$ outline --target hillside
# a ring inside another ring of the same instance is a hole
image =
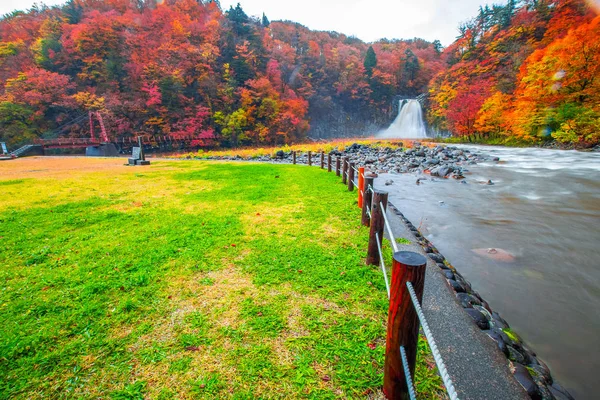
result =
[[[358,39],[334,32],[315,32],[293,22],[270,22],[265,15],[261,19],[249,17],[240,6],[224,11],[215,1],[173,0],[158,4],[156,0],[72,0],[62,7],[41,7],[4,16],[0,21],[0,140],[16,145],[36,138],[62,135],[87,136],[87,112],[100,110],[112,138],[145,135],[195,135],[198,145],[217,144],[227,146],[288,143],[305,138],[307,134],[316,137],[359,135],[388,124],[394,115],[394,98],[426,92],[428,83],[443,67],[439,42],[430,43],[420,39],[383,41],[369,45]]]
[[[431,83],[428,119],[431,126],[465,136],[481,135],[489,140],[531,142],[543,140],[555,140],[587,146],[597,144],[600,138],[600,17],[585,0],[527,0],[521,2],[510,0],[507,5],[481,8],[478,15],[460,27],[461,36],[442,53],[447,67]]]

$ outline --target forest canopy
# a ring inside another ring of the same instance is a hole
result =
[[[71,0],[61,7],[38,7],[4,16],[0,22],[0,134],[11,145],[25,143],[34,138],[62,135],[87,136],[85,116],[90,111],[101,111],[110,138],[145,135],[195,136],[197,144],[230,146],[289,143],[305,138],[310,129],[324,131],[347,120],[358,121],[354,134],[360,134],[365,121],[387,123],[392,111],[392,101],[398,95],[412,96],[426,91],[428,83],[443,66],[438,45],[420,39],[382,41],[368,45],[358,39],[334,32],[316,32],[294,22],[270,22],[267,15],[256,18],[247,15],[240,5],[222,11],[217,1],[169,0],[159,3],[155,0]]]
[[[71,0],[59,7],[36,6],[26,12],[16,11],[0,18],[0,139],[12,146],[28,143],[35,139],[62,136],[87,137],[90,131],[85,116],[91,111],[101,113],[110,138],[124,138],[142,135],[193,137],[197,146],[280,145],[314,137],[371,135],[391,122],[397,111],[398,99],[428,94],[427,119],[430,130],[458,135],[515,138],[525,141],[553,140],[588,145],[600,142],[600,16],[583,0],[509,0],[507,4],[481,7],[477,15],[460,26],[458,39],[444,50],[439,41],[383,39],[369,44],[343,33],[312,31],[294,21],[269,21],[268,13],[255,17],[247,15],[240,5],[223,11],[217,0]]]

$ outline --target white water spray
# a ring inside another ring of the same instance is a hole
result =
[[[389,128],[380,132],[376,137],[385,138],[418,139],[427,138],[426,130],[423,121],[421,104],[416,100],[412,99],[405,102],[407,103],[402,106],[404,100],[400,100],[400,112]]]

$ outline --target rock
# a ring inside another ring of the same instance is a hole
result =
[[[554,400],[554,397],[548,388],[546,383],[543,378],[535,374],[536,373],[532,374],[530,370],[529,372],[533,379],[536,384],[538,390],[538,394],[537,398],[541,399],[542,400]]]
[[[557,383],[555,383],[548,387],[548,388],[556,400],[574,400],[574,399],[562,386]]]
[[[497,162],[501,160],[500,159],[499,157],[493,157],[492,160],[493,161]]]
[[[455,291],[459,293],[464,292],[466,292],[466,290],[458,281],[451,279],[448,280],[449,283],[453,289]]]
[[[474,321],[480,329],[485,330],[489,329],[489,322],[482,313],[474,309],[470,308],[466,308],[465,310]]]
[[[479,311],[485,316],[488,321],[490,321],[492,320],[491,313],[489,312],[481,305],[474,304],[473,307],[475,309]]]
[[[485,184],[488,185],[494,185],[494,184],[491,179]]]
[[[514,347],[512,345],[508,345],[509,356],[509,360],[521,364],[526,362],[525,356]]]
[[[472,249],[472,251],[478,255],[495,260],[509,263],[515,261],[515,256],[509,252],[503,249],[497,248],[479,248],[477,249]]]
[[[492,312],[492,316],[493,320],[498,322],[498,325],[503,325],[498,327],[501,329],[506,329],[510,328],[509,324],[496,312]]]
[[[543,379],[546,384],[550,385],[554,382],[553,381],[551,374],[547,366],[539,364],[529,364],[528,367],[532,370],[533,370],[535,374]]]
[[[493,331],[489,330],[485,330],[484,332],[493,340],[495,341],[500,351],[506,355],[508,357],[509,354],[507,345],[500,335]]]
[[[478,299],[466,293],[457,293],[456,296],[459,302],[463,308],[473,308],[473,305],[480,305],[481,303]]]
[[[527,392],[528,395],[533,398],[539,398],[539,393],[538,388],[535,382],[526,367],[518,363],[514,363],[514,376],[516,379],[523,387]]]
[[[431,176],[444,177],[445,177],[454,171],[454,167],[446,165],[444,166],[437,167],[430,171]]]
[[[428,257],[437,263],[443,263],[445,259],[444,258],[444,257],[439,254],[434,253],[430,253],[429,255],[428,253]]]
[[[461,275],[457,273],[456,276],[456,281],[460,283],[465,289],[466,292],[471,292],[472,290],[470,283],[464,279]]]
[[[392,180],[387,180],[385,183],[386,186],[389,186],[393,185],[394,181]]]
[[[276,152],[276,158],[281,159],[283,159],[285,156],[285,152],[282,150],[280,150]]]
[[[448,266],[446,264],[442,263],[438,263],[436,264],[440,269],[445,270],[450,270]]]
[[[443,270],[444,276],[445,274],[446,279],[452,279],[453,281],[454,277],[454,273],[452,271],[448,270]]]
[[[487,302],[483,300],[481,301],[482,303],[482,307],[484,307],[490,314],[490,316],[492,312],[493,312],[491,308]]]

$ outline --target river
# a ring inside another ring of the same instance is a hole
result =
[[[521,149],[481,146],[460,146],[500,158],[501,162],[492,162],[469,166],[465,184],[454,180],[427,180],[417,186],[417,176],[384,174],[381,178],[394,180],[394,185],[385,187],[390,193],[390,199],[424,234],[489,303],[491,307],[505,318],[511,326],[551,369],[554,377],[578,399],[595,398],[600,391],[600,379],[596,378],[600,367],[600,179],[600,153],[591,153],[528,148]],[[480,248],[494,248],[503,249],[516,256],[513,262],[496,261],[471,251]],[[485,185],[490,178],[494,185]]]

